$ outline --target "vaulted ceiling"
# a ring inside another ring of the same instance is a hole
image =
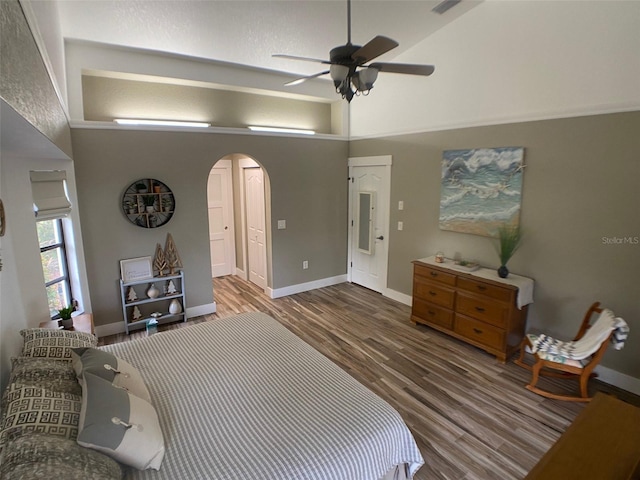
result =
[[[273,58],[272,54],[278,53],[326,59],[331,48],[347,42],[347,0],[279,0],[275,1],[255,0],[208,0],[204,1],[184,0],[103,0],[99,1],[77,0],[59,1],[60,25],[64,38],[159,51],[304,75],[324,70],[323,66],[316,63]],[[352,43],[363,45],[377,35],[385,35],[399,42],[400,46],[382,57],[381,61],[389,61],[477,5],[478,0],[463,0],[441,15],[431,10],[443,0],[352,0]]]

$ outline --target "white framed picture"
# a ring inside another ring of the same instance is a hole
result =
[[[152,261],[151,256],[144,257],[140,257],[131,259],[120,260],[121,277],[123,282],[127,283],[146,279],[153,278]]]

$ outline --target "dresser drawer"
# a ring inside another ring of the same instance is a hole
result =
[[[512,290],[467,278],[460,277],[457,284],[459,288],[471,292],[506,302],[510,302],[512,293]]]
[[[413,295],[414,299],[419,299],[427,301],[431,303],[451,309],[453,309],[455,294],[455,290],[432,282],[427,281],[421,277],[415,277]]]
[[[453,329],[453,311],[440,307],[419,299],[414,298],[413,302],[412,313],[413,315],[422,319],[429,323],[438,325],[446,328],[450,330]]]
[[[433,281],[441,283],[452,286],[454,286],[456,282],[456,276],[453,274],[446,273],[436,269],[421,265],[415,265],[414,274],[417,276],[424,277]]]
[[[456,304],[456,312],[466,315],[498,327],[506,327],[509,312],[508,304],[503,304],[489,298],[467,295],[463,291],[459,291]]]
[[[454,331],[464,337],[494,349],[502,350],[504,347],[504,331],[480,321],[460,315],[456,314],[455,318]]]

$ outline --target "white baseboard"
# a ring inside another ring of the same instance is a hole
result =
[[[282,297],[315,289],[334,285],[346,282],[347,280],[347,275],[345,274],[304,283],[276,289],[267,288],[266,292],[269,297],[273,299]]]
[[[119,321],[121,322],[117,322],[104,325],[99,325],[95,327],[95,334],[99,337],[103,337],[117,334],[125,332],[124,321]]]
[[[186,314],[187,318],[191,318],[204,315],[215,313],[217,310],[217,306],[215,302],[212,303],[193,307],[188,307],[186,310]]]
[[[406,305],[411,306],[412,304],[412,296],[404,294],[400,292],[387,288],[383,291],[383,295],[394,300]]]
[[[598,380],[617,387],[640,396],[640,379],[616,371],[598,364],[594,371],[598,373]]]
[[[123,321],[122,321],[101,325],[95,326],[95,332],[96,336],[101,337],[113,335],[125,332],[125,326]],[[213,303],[186,308],[186,314],[187,318],[191,318],[203,315],[215,313],[217,308],[215,301]]]

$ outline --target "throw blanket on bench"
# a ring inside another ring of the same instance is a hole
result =
[[[527,334],[531,346],[530,351],[544,356],[546,359],[560,363],[567,363],[562,359],[578,361],[582,364],[588,362],[589,357],[597,351],[602,343],[606,340],[613,330],[610,340],[616,350],[622,349],[628,336],[629,328],[626,322],[622,318],[616,317],[609,309],[604,309],[597,320],[580,340],[574,341],[561,341],[545,334]]]

